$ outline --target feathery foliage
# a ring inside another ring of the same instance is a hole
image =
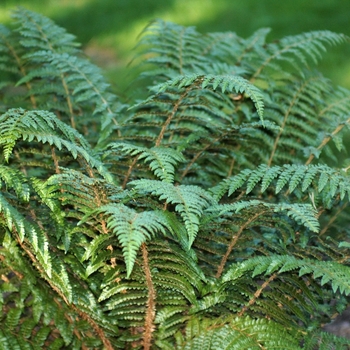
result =
[[[126,104],[112,91],[98,69],[84,55],[73,37],[49,19],[20,7],[14,13],[14,21],[11,27],[0,26],[0,166],[0,340],[3,349],[316,349],[328,349],[350,345],[349,340],[323,333],[322,326],[347,307],[350,292],[349,165],[344,155],[348,146],[345,136],[349,125],[350,91],[334,85],[313,68],[327,47],[349,40],[344,35],[325,31],[317,31],[284,38],[272,44],[267,41],[268,29],[261,29],[245,40],[232,32],[200,34],[196,30],[160,20],[152,22],[141,35],[134,63],[142,72]]]

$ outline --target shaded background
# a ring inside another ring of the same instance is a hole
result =
[[[268,37],[270,41],[289,35],[299,34],[306,31],[326,29],[343,33],[350,36],[350,0],[344,0],[232,0],[0,0],[0,22],[6,25],[10,23],[11,11],[18,5],[45,15],[52,19],[58,24],[77,37],[77,41],[82,44],[85,51],[97,65],[104,68],[106,77],[115,88],[120,91],[125,88],[126,66],[133,55],[132,49],[136,43],[138,35],[151,19],[160,18],[188,26],[196,26],[200,32],[227,31],[233,31],[243,37],[248,37],[256,30],[262,27],[268,27],[272,29]],[[318,67],[325,75],[333,80],[335,84],[350,88],[350,43],[334,47],[330,47]]]

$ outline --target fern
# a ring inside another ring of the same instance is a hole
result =
[[[132,271],[136,256],[136,254],[142,243],[149,239],[157,233],[166,233],[168,225],[167,217],[162,212],[150,211],[146,211],[139,213],[121,204],[114,206],[109,205],[100,207],[97,212],[109,215],[107,219],[107,228],[112,230],[112,232],[117,236],[123,250],[123,254],[127,269],[127,277],[129,277]],[[85,254],[85,259],[89,258],[89,253]]]
[[[238,319],[226,320],[212,322],[209,320],[192,319],[186,327],[186,337],[185,339],[179,334],[177,338],[178,345],[177,349],[212,349],[216,348],[245,349],[258,349],[263,346],[269,349],[300,349],[296,340],[281,328],[277,325],[262,319],[260,320],[252,320],[248,318],[242,318]]]
[[[160,200],[165,200],[165,203],[175,205],[175,211],[179,213],[183,220],[187,231],[188,239],[188,249],[191,245],[195,238],[199,228],[199,219],[203,213],[204,210],[209,204],[215,202],[208,193],[200,188],[195,186],[175,186],[158,181],[153,180],[135,180],[129,184],[135,187],[136,190],[153,195],[158,196]]]
[[[180,88],[195,84],[201,83],[201,88],[203,89],[209,87],[213,89],[214,91],[219,88],[222,93],[227,92],[246,93],[250,97],[254,103],[261,119],[263,115],[263,104],[262,97],[257,88],[250,84],[242,78],[238,76],[224,76],[216,75],[218,76],[209,75],[203,76],[195,74],[195,75],[177,77],[172,80],[154,87],[153,90],[159,93],[166,90],[168,88],[173,86],[177,86]]]
[[[134,63],[141,72],[126,106],[113,92],[98,69],[84,56],[73,36],[42,15],[20,8],[14,12],[14,21],[8,28],[0,25],[0,70],[5,73],[6,81],[0,81],[0,309],[0,336],[2,347],[8,349],[223,349],[309,349],[347,346],[350,341],[322,332],[332,315],[345,309],[349,302],[349,204],[350,188],[347,163],[338,159],[345,153],[350,95],[348,90],[334,86],[313,67],[327,47],[349,40],[343,35],[323,30],[287,37],[272,43],[267,40],[268,29],[263,27],[245,39],[232,32],[201,34],[196,29],[158,20],[149,24],[141,34]]]
[[[138,159],[144,159],[144,162],[150,163],[149,166],[152,171],[157,177],[166,182],[173,183],[174,179],[175,167],[177,163],[184,162],[185,160],[181,153],[176,150],[168,148],[159,147],[155,147],[148,149],[144,147],[137,146],[130,144],[120,143],[110,144],[111,150],[120,149],[126,155],[137,156]]]
[[[307,273],[313,273],[314,278],[322,277],[321,284],[322,285],[332,280],[332,288],[335,293],[339,289],[341,293],[349,294],[350,290],[347,281],[350,270],[345,266],[337,265],[334,261],[333,263],[316,261],[301,261],[295,258],[286,256],[270,256],[268,257],[258,257],[239,264],[238,266],[232,266],[225,276],[223,276],[223,281],[225,282],[234,280],[242,274],[247,271],[253,270],[252,275],[255,276],[262,273],[271,274],[275,272],[281,273],[299,268],[299,276],[302,276]]]

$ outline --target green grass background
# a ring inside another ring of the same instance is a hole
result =
[[[125,86],[126,66],[133,54],[132,50],[137,40],[137,36],[151,19],[160,18],[188,26],[196,26],[200,32],[225,31],[233,31],[244,37],[250,36],[254,31],[262,27],[268,27],[272,29],[268,39],[274,40],[287,35],[298,34],[305,31],[326,29],[350,35],[350,0],[200,0],[0,0],[0,22],[6,25],[10,23],[12,10],[17,6],[22,6],[50,17],[58,24],[66,28],[68,32],[74,34],[92,60],[103,68],[108,79],[117,90],[123,90]],[[317,67],[336,84],[350,88],[350,42],[336,47],[331,47]]]

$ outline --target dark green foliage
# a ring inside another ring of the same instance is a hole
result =
[[[72,37],[47,18],[23,9],[17,9],[13,28],[0,27],[0,68],[4,78],[0,86],[0,275],[0,331],[1,347],[5,349],[289,349],[341,348],[350,342],[324,333],[321,328],[333,315],[346,307],[350,293],[349,166],[338,163],[339,152],[347,148],[342,139],[349,122],[350,92],[333,86],[327,79],[309,67],[320,59],[325,47],[348,40],[344,35],[323,31],[302,34],[271,43],[266,42],[267,29],[261,29],[245,40],[232,33],[199,34],[196,30],[157,20],[146,28],[140,40],[137,59],[144,70],[140,77],[148,88],[134,91],[126,106],[113,94],[100,72],[82,53]]]

